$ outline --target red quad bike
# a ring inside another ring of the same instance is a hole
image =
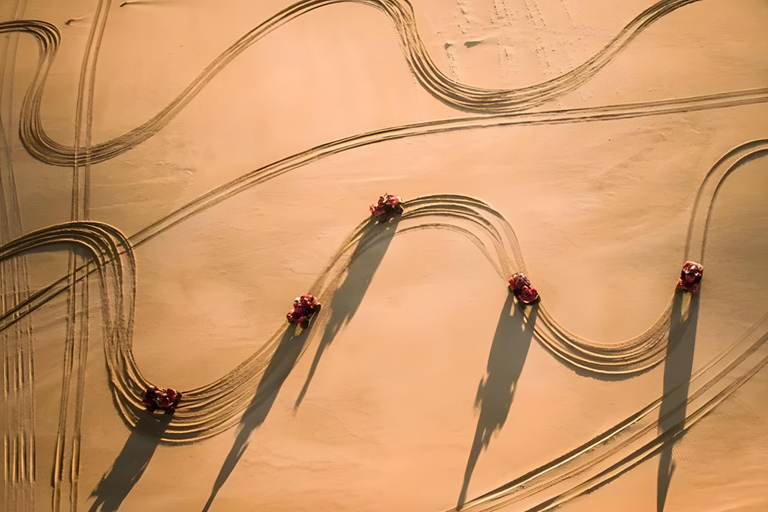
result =
[[[400,197],[392,194],[385,194],[379,198],[377,203],[370,205],[370,211],[373,216],[379,218],[381,222],[385,222],[387,218],[394,214],[402,215],[404,210],[402,205],[402,201]]]
[[[142,395],[142,402],[150,412],[160,409],[172,414],[178,405],[182,397],[181,393],[172,388],[165,389],[154,386],[149,386]]]
[[[306,294],[295,299],[291,311],[286,315],[289,322],[300,326],[305,329],[308,327],[311,317],[321,309],[321,305],[314,296]]]

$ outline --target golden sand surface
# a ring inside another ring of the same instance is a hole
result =
[[[561,1],[517,0],[184,0],[8,0],[0,4],[0,254],[2,358],[3,511],[451,511],[768,511],[768,235],[768,4],[761,0]],[[141,391],[150,384],[182,390],[183,400],[174,415],[146,412]],[[285,321],[295,296],[313,293],[324,306],[304,331]],[[537,305],[521,306],[506,287],[509,276],[525,271],[542,297]],[[705,268],[701,294],[674,291],[684,261],[700,261]],[[367,209],[386,191],[403,197],[405,213],[380,223]]]

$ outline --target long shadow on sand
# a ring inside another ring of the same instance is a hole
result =
[[[370,226],[360,239],[351,258],[351,262],[343,282],[335,291],[330,304],[330,317],[325,327],[322,338],[317,349],[304,384],[293,407],[298,408],[306,395],[312,379],[318,367],[321,357],[343,327],[349,323],[357,311],[374,276],[393,238],[397,228],[398,218],[393,216],[388,223],[377,223]]]
[[[217,494],[229,477],[248,446],[250,437],[253,431],[263,424],[282,386],[301,353],[308,336],[311,327],[295,337],[293,326],[288,327],[272,357],[258,385],[254,396],[240,422],[236,439],[220,470],[208,500],[203,508],[203,512],[207,512],[211,506]]]
[[[108,472],[103,477],[91,495],[96,497],[88,512],[115,512],[141,477],[149,463],[171,419],[169,414],[158,416],[146,412],[141,414],[127,441]]]
[[[527,306],[527,319],[521,308],[514,305],[513,295],[509,294],[503,308],[497,325],[488,360],[486,375],[480,382],[475,405],[481,407],[476,430],[466,468],[462,486],[456,507],[460,510],[466,501],[466,496],[471,477],[482,450],[488,447],[493,434],[504,426],[512,404],[517,386],[529,349],[533,335],[533,330],[538,312],[538,305]]]
[[[664,436],[665,440],[661,450],[657,479],[657,512],[663,512],[671,479],[674,469],[672,454],[674,444],[683,431],[689,387],[692,371],[699,306],[699,295],[692,296],[687,311],[683,311],[685,294],[678,293],[673,304],[670,326],[670,340],[679,339],[677,343],[670,343],[665,361],[663,386],[664,394],[660,408],[660,421],[657,433]]]

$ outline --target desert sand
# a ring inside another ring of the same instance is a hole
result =
[[[768,235],[768,37],[768,5],[761,0],[564,1],[510,0],[209,1],[200,0],[9,0],[0,4],[0,199],[0,279],[2,287],[4,511],[545,511],[768,511]],[[184,392],[175,414],[148,413],[140,394],[149,383]],[[323,307],[304,331],[285,320],[295,296],[317,295]],[[507,279],[519,270],[528,274],[542,301],[523,307],[508,290]],[[701,261],[705,269],[699,295],[674,291],[684,261]],[[380,223],[368,209],[383,192],[402,196],[405,212]]]

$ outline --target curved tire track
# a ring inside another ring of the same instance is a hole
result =
[[[73,148],[60,144],[49,137],[43,127],[40,110],[46,79],[60,43],[60,33],[55,26],[43,21],[30,20],[12,21],[0,23],[0,33],[21,32],[33,35],[38,39],[41,50],[41,58],[35,78],[29,87],[22,106],[20,136],[27,150],[36,158],[51,165],[72,166],[81,158],[88,165],[106,161],[127,151],[151,137],[165,126],[223,69],[242,52],[271,31],[300,16],[319,8],[333,4],[350,2],[370,6],[384,13],[392,22],[408,63],[420,84],[434,96],[450,106],[463,111],[486,114],[517,113],[549,101],[582,85],[614,59],[645,29],[656,21],[682,7],[701,0],[661,0],[638,15],[601,49],[585,62],[560,76],[534,85],[515,89],[484,89],[460,83],[445,75],[432,61],[418,33],[413,8],[407,0],[302,0],[282,10],[244,35],[215,59],[171,102],[147,122],[122,135],[100,143]],[[102,33],[107,16],[99,16],[98,34]],[[78,120],[82,113],[82,98],[78,98]]]

